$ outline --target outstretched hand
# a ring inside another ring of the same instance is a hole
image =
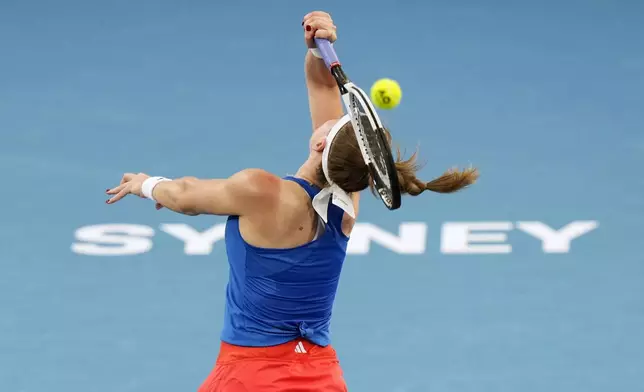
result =
[[[136,174],[132,173],[125,173],[122,178],[119,185],[105,191],[109,195],[113,196],[106,201],[107,204],[112,204],[122,199],[129,194],[133,194],[142,198],[145,198],[142,192],[142,185],[145,180],[151,176],[144,173],[140,173]],[[160,204],[156,202],[156,209],[158,210],[164,207]]]

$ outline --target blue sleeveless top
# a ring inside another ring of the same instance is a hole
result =
[[[333,305],[349,239],[342,231],[341,226],[344,211],[329,202],[328,217],[324,232],[311,242],[297,247],[286,249],[271,249],[256,247],[245,242],[239,232],[239,216],[230,216],[226,222],[225,241],[230,271],[226,293],[225,316],[221,340],[227,343],[240,346],[262,347],[278,345],[299,338],[304,338],[320,346],[327,346],[330,342],[329,328]],[[296,182],[313,198],[321,189],[299,178],[285,177],[285,179]]]

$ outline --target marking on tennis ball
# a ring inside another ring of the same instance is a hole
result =
[[[381,101],[385,104],[389,104],[391,102],[391,98],[390,97],[386,95],[386,91],[384,90],[378,90],[378,92],[380,96]]]

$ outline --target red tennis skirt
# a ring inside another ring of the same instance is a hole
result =
[[[336,352],[331,346],[322,347],[303,340],[295,340],[281,345],[268,347],[243,347],[232,345],[222,342],[219,355],[215,366],[211,373],[199,388],[198,392],[310,392],[346,392],[347,388],[339,363]]]

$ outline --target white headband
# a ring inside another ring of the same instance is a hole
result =
[[[355,218],[355,213],[352,199],[348,193],[343,190],[331,180],[328,170],[328,158],[332,143],[334,139],[342,127],[351,121],[350,116],[345,115],[334,125],[326,138],[326,143],[323,151],[322,160],[322,167],[328,186],[324,188],[313,198],[312,203],[315,210],[326,223],[328,219],[328,212],[329,200],[333,204],[339,207],[350,216]]]

